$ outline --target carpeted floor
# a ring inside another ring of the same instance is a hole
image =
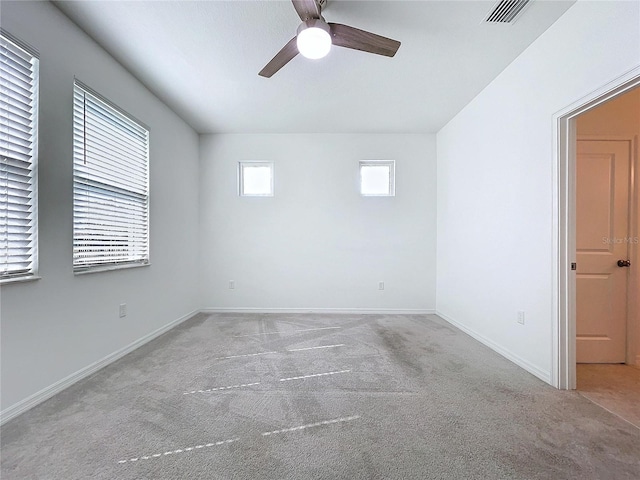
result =
[[[347,315],[216,314],[196,317],[2,427],[1,479],[428,479],[640,479],[640,430],[576,393],[555,390],[435,316]]]

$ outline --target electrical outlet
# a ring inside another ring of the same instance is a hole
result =
[[[120,304],[119,307],[119,317],[121,318],[126,317],[127,313],[127,305],[125,304]]]
[[[525,324],[525,312],[523,311],[518,311],[517,316],[517,323],[523,325]]]
[[[384,285],[384,281],[380,281],[378,287],[379,290],[384,290],[385,286]]]
[[[235,289],[235,282],[234,280],[230,280],[228,286],[229,289]]]

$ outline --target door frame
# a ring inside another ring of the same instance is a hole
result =
[[[552,301],[552,363],[551,384],[560,389],[576,389],[576,274],[571,269],[571,263],[576,261],[576,180],[575,176],[577,132],[575,117],[597,106],[640,85],[640,65],[633,69],[611,81],[553,115],[553,182],[552,205],[553,210]],[[629,340],[634,341],[627,328],[627,360],[631,363],[635,363],[635,359],[629,360],[629,354],[636,355],[629,347]],[[637,245],[631,245],[632,267],[637,261]],[[631,228],[634,233],[639,232],[635,220]],[[633,166],[637,161],[635,151],[631,160]],[[633,177],[636,169],[632,167],[632,185],[636,184]],[[637,192],[632,190],[630,196],[636,199]],[[637,218],[636,212],[632,212],[632,219]],[[631,285],[638,281],[632,278]],[[631,319],[632,315],[628,315],[627,320]],[[637,318],[637,311],[633,315]]]

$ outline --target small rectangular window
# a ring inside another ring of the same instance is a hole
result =
[[[384,161],[372,160],[370,161],[360,161],[360,191],[363,196],[395,196],[395,161]]]
[[[37,54],[2,30],[0,34],[0,81],[1,85],[0,108],[0,282],[34,278],[37,272],[37,178],[36,173],[37,159],[38,111],[38,61]]]
[[[242,196],[274,196],[274,175],[272,162],[265,162],[254,161],[250,162],[239,162],[239,194]]]
[[[139,122],[76,80],[74,84],[73,135],[74,144],[73,209],[73,265],[75,273],[149,264],[149,130]]]

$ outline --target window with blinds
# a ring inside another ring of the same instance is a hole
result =
[[[3,31],[0,34],[0,282],[4,282],[24,278],[34,277],[37,271],[37,201],[36,194],[38,87],[38,59],[36,54]]]
[[[149,162],[149,132],[146,127],[81,83],[76,80],[74,86],[74,137],[73,264],[75,273],[128,266],[149,264],[149,196],[148,192]]]

